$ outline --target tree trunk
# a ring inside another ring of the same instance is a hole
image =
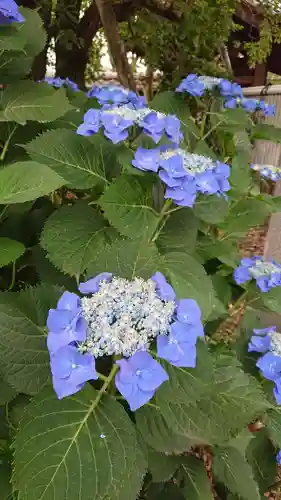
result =
[[[119,29],[116,17],[111,0],[96,0],[96,3],[104,30],[105,36],[107,40],[109,49],[121,84],[133,90],[136,90],[136,86],[132,71],[127,59],[125,48],[119,32]]]
[[[87,63],[87,54],[84,49],[83,42],[78,35],[79,18],[81,5],[81,0],[57,0],[56,9],[56,33],[57,33],[55,45],[56,59],[56,75],[65,78],[67,77],[76,82],[82,89],[84,86],[84,70]]]

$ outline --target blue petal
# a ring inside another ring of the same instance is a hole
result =
[[[57,333],[59,333],[67,328],[71,323],[73,319],[73,312],[69,310],[50,309],[48,314],[47,323],[47,328],[51,331]]]
[[[279,451],[276,457],[277,462],[280,466],[281,464],[281,451]]]
[[[270,352],[268,353],[267,353],[263,356],[257,361],[256,365],[262,372],[263,376],[269,380],[274,381],[278,379],[281,375],[281,357],[277,356]]]
[[[158,272],[156,272],[152,277],[151,279],[156,283],[156,291],[160,298],[165,301],[172,301],[176,299],[176,295],[173,288],[172,287],[166,280],[162,273]]]
[[[110,282],[112,278],[112,273],[104,272],[105,273],[101,273],[95,277],[85,282],[80,283],[79,287],[79,291],[83,294],[87,294],[96,293],[99,291],[100,285],[102,281]]]
[[[138,387],[143,391],[152,391],[157,389],[163,382],[168,380],[168,375],[162,366],[157,361],[153,360],[153,362],[147,369],[143,369],[138,379]]]
[[[57,306],[58,309],[62,309],[71,310],[75,311],[80,305],[80,300],[79,296],[73,293],[66,291],[59,300]]]
[[[58,379],[54,377],[53,377],[52,381],[53,383],[53,387],[56,393],[59,400],[64,398],[65,397],[70,396],[78,392],[82,389],[85,384],[78,385],[78,386],[74,384],[70,380],[66,379]]]
[[[264,336],[266,337],[256,336],[252,336],[248,346],[248,351],[251,352],[258,352],[262,353],[267,352],[270,348],[270,337]]]
[[[177,317],[179,321],[189,323],[197,323],[201,318],[201,312],[200,308],[197,303],[194,299],[180,299],[177,303]]]
[[[242,284],[252,279],[251,275],[247,267],[239,266],[234,272],[234,278],[237,284]]]

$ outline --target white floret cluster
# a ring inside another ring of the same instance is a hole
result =
[[[99,291],[90,297],[82,297],[81,302],[83,316],[87,323],[87,339],[78,346],[80,352],[90,352],[96,357],[115,354],[128,357],[137,351],[148,349],[151,341],[159,335],[168,335],[175,308],[175,301],[162,301],[155,291],[156,283],[150,279],[146,280],[137,277],[131,281],[116,276],[110,283],[102,282]]]

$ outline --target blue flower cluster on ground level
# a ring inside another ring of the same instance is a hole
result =
[[[19,8],[17,4],[14,0],[0,0],[0,24],[9,24],[14,22],[17,23],[21,23],[25,21],[24,17],[22,15],[19,11]]]
[[[87,96],[91,98],[93,97],[97,99],[100,105],[103,106],[107,104],[117,105],[121,105],[128,104],[132,105],[134,109],[139,109],[147,106],[146,100],[144,96],[139,96],[134,92],[127,89],[121,86],[113,85],[103,85],[99,86],[95,85],[87,92]]]
[[[148,171],[159,172],[159,177],[167,186],[165,197],[171,199],[178,205],[192,207],[195,202],[198,193],[209,194],[224,195],[230,188],[228,180],[230,173],[230,169],[228,165],[204,156],[190,153],[181,148],[168,149],[167,147],[161,148],[151,150],[140,148],[136,151],[135,157],[132,163],[134,167],[144,171]]]
[[[256,256],[251,258],[243,258],[240,263],[238,267],[234,272],[234,278],[236,283],[240,285],[252,279],[256,280],[257,287],[263,292],[267,292],[271,289],[275,287],[281,286],[281,265],[274,261],[273,260],[269,261],[260,256]]]
[[[254,334],[251,338],[248,347],[248,352],[254,352],[263,353],[264,355],[258,359],[256,365],[261,371],[265,378],[275,383],[273,393],[278,404],[281,405],[281,335],[277,330],[275,325],[267,328],[253,330]]]
[[[259,172],[259,173],[263,178],[271,180],[275,182],[276,181],[280,179],[281,179],[281,167],[271,165],[257,164],[252,164],[251,167],[254,171]]]
[[[60,77],[45,77],[45,79],[43,81],[56,88],[59,88],[63,86],[66,86],[70,88],[74,91],[76,92],[79,91],[79,88],[77,84],[68,78],[68,77],[64,79]]]
[[[150,400],[159,386],[168,379],[168,375],[162,366],[149,351],[151,343],[156,340],[157,356],[175,366],[182,367],[196,367],[196,345],[198,337],[204,337],[200,308],[194,299],[184,299],[176,300],[176,295],[172,287],[159,271],[148,280],[137,278],[130,281],[105,272],[80,285],[79,290],[85,296],[81,298],[75,294],[66,291],[59,301],[56,308],[49,311],[47,325],[49,334],[47,340],[54,388],[59,399],[79,391],[88,380],[94,380],[98,378],[95,366],[96,358],[112,355],[121,358],[116,362],[119,367],[115,380],[116,386],[129,405],[133,412]]]

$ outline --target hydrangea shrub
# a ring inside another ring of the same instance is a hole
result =
[[[174,90],[156,94],[151,102],[120,86],[95,86],[86,93],[69,80],[57,77],[34,83],[28,78],[34,58],[45,46],[46,38],[38,12],[18,7],[13,0],[0,2],[0,79],[1,83],[0,172],[0,498],[23,500],[170,500],[260,500],[274,488],[281,457],[281,333],[266,313],[281,311],[281,264],[257,255],[241,259],[237,244],[252,226],[264,223],[272,213],[280,211],[280,199],[269,194],[281,171],[278,166],[251,164],[252,147],[256,138],[280,142],[281,130],[261,122],[276,111],[261,100],[245,99],[241,87],[226,80],[189,74]],[[235,335],[229,336],[227,325],[242,303],[245,309],[243,321]]]

